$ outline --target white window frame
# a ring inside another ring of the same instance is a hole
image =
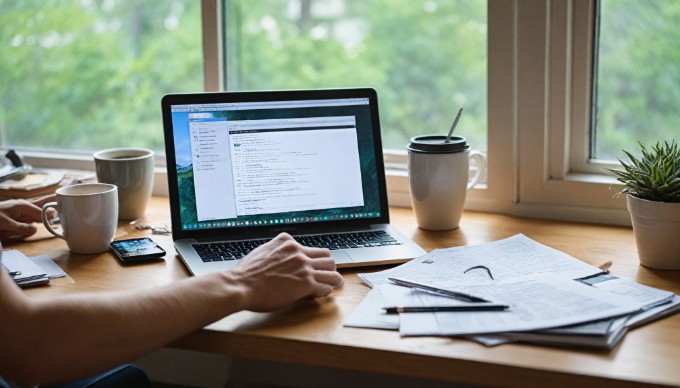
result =
[[[589,159],[593,36],[595,0],[496,0],[488,2],[488,145],[489,155],[488,186],[471,190],[466,201],[466,210],[489,211],[534,217],[626,225],[631,224],[623,197],[613,197],[621,188],[614,178],[604,173],[604,168],[616,166]],[[387,172],[392,204],[408,205],[408,183],[405,171]],[[389,153],[385,160],[397,162]]]
[[[619,190],[613,178],[604,174],[602,168],[608,166],[589,160],[590,113],[594,0],[494,0],[488,2],[488,160],[487,185],[470,190],[466,203],[466,210],[495,212],[527,216],[626,225],[630,223],[623,198],[614,198],[613,194]],[[222,91],[223,79],[222,20],[220,0],[202,0],[205,91]],[[386,151],[385,156],[390,205],[410,207],[405,151]],[[94,170],[94,164],[90,155],[83,155],[25,152],[26,160],[35,166]],[[167,194],[167,179],[164,156],[157,159],[157,171],[154,192],[160,195]]]
[[[593,80],[592,62],[595,0],[579,0],[525,1],[514,1],[517,44],[516,57],[516,94],[519,173],[516,213],[523,215],[625,225],[630,224],[624,197],[613,197],[620,189],[614,178],[605,174],[603,167],[614,167],[589,159],[591,84]]]

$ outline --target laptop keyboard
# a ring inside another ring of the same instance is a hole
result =
[[[374,231],[345,233],[303,236],[293,236],[299,243],[306,246],[325,248],[331,250],[398,245],[402,244],[386,232],[382,230]],[[269,239],[228,242],[210,243],[201,243],[191,244],[204,262],[234,260],[241,258],[258,246],[266,243]]]

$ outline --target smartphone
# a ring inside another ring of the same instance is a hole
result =
[[[114,241],[110,243],[110,247],[121,262],[127,264],[154,261],[158,260],[166,254],[165,250],[158,245],[155,241],[147,237]]]

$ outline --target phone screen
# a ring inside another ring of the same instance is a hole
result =
[[[116,241],[112,242],[110,245],[117,257],[124,262],[140,261],[145,260],[153,260],[164,256],[166,252],[154,241],[151,238],[146,237],[142,238],[138,238]]]

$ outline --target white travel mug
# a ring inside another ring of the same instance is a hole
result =
[[[413,137],[408,148],[408,169],[412,206],[415,213],[418,225],[421,229],[438,231],[458,229],[462,214],[467,191],[478,183],[486,170],[486,159],[483,154],[472,150],[465,138],[457,136],[451,137],[449,143],[445,142],[446,136],[440,135],[426,135]],[[475,160],[477,169],[475,175],[469,180],[470,158]]]

